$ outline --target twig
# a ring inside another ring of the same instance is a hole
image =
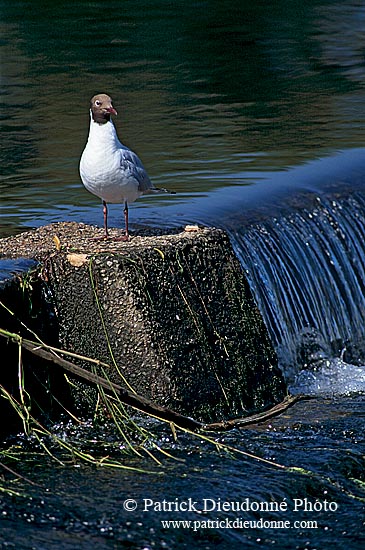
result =
[[[39,357],[57,365],[89,385],[102,387],[108,392],[112,392],[113,395],[117,394],[122,402],[150,415],[155,416],[174,423],[179,426],[195,431],[203,426],[200,422],[169,409],[154,403],[148,399],[131,392],[123,388],[119,385],[108,381],[104,378],[88,371],[62,358],[56,356],[45,349],[37,343],[21,338],[17,335],[8,333],[8,338],[33,354]],[[0,331],[0,336],[4,336],[3,331]]]
[[[250,426],[267,421],[269,419],[282,413],[298,401],[306,397],[300,395],[292,396],[288,396],[280,403],[268,410],[248,417],[234,419],[226,421],[205,424],[194,419],[181,414],[173,410],[159,405],[144,397],[129,391],[119,385],[107,380],[100,376],[92,373],[62,358],[55,355],[47,350],[48,346],[22,338],[18,335],[0,329],[0,335],[9,339],[35,355],[57,365],[88,385],[101,387],[109,393],[116,395],[123,403],[132,407],[153,417],[173,423],[181,428],[193,431],[202,431],[206,432],[213,431],[227,431],[236,428],[241,428]]]
[[[226,431],[235,428],[243,428],[265,422],[273,417],[278,416],[300,400],[309,399],[311,398],[308,396],[300,395],[290,396],[292,395],[287,395],[282,402],[277,404],[268,410],[242,418],[237,418],[225,421],[208,424],[203,426],[204,431]]]
[[[39,484],[22,475],[15,471],[13,469],[6,465],[1,462],[0,463],[0,467],[1,467],[9,472],[18,478],[19,478],[25,481],[30,484],[36,486],[41,487],[43,486]]]

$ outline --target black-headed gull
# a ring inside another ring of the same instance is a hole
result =
[[[112,100],[107,94],[98,94],[91,99],[90,114],[90,126],[88,140],[80,160],[80,173],[81,179],[86,189],[102,199],[104,216],[105,239],[109,237],[107,219],[108,212],[107,203],[124,203],[125,229],[125,235],[117,240],[129,240],[128,217],[128,203],[133,202],[143,194],[169,192],[163,189],[158,189],[153,186],[141,161],[137,155],[119,141],[110,115],[118,115],[112,104]]]

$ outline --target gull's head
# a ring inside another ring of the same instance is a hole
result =
[[[112,99],[106,94],[97,94],[91,99],[90,106],[91,114],[92,118],[95,122],[99,124],[103,124],[109,121],[112,114],[117,116],[117,112],[114,108],[112,104]]]

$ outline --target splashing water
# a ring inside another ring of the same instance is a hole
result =
[[[255,225],[244,232],[237,231],[232,236],[256,300],[278,352],[279,360],[290,384],[301,392],[331,394],[365,390],[365,329],[365,197],[359,192],[346,198],[328,200],[318,199],[315,208],[302,210]]]

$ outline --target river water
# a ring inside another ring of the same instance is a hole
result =
[[[20,436],[11,443],[28,451],[25,460],[2,458],[7,465],[40,485],[21,483],[21,497],[5,495],[1,502],[0,540],[3,548],[67,549],[82,548],[282,548],[361,548],[364,541],[364,327],[364,286],[365,60],[365,6],[356,0],[260,1],[91,1],[1,1],[2,38],[1,215],[0,237],[52,222],[68,220],[102,225],[100,202],[83,188],[78,175],[78,162],[89,131],[88,101],[97,92],[110,94],[119,113],[115,120],[120,139],[140,155],[155,185],[171,188],[177,195],[141,199],[129,209],[132,232],[142,225],[176,227],[193,222],[226,228],[246,272],[292,391],[310,394],[315,399],[299,403],[285,415],[259,428],[218,437],[231,445],[284,465],[304,468],[307,472],[291,472],[247,458],[219,453],[207,442],[181,434],[175,444],[168,428],[152,425],[160,445],[181,461],[165,458],[160,468],[147,458],[126,457],[124,464],[156,472],[151,474],[56,463],[31,446],[36,458],[29,463],[29,444]],[[219,502],[287,502],[287,510],[261,513],[254,510],[218,510]],[[202,520],[226,521],[241,520],[289,520],[290,527],[202,525]],[[208,498],[210,510],[170,511],[156,509],[163,500],[183,507],[191,498],[201,508]],[[122,207],[115,205],[110,208],[110,225],[122,225]],[[163,526],[161,520],[196,520],[191,526]],[[127,511],[126,499],[135,499],[137,510]],[[294,522],[318,521],[317,529],[305,522],[295,527]],[[318,501],[317,510],[303,509]],[[145,499],[156,504],[144,510]],[[332,503],[332,510],[325,510],[325,501]],[[9,484],[13,475],[4,471]],[[304,503],[295,511],[295,501]]]

